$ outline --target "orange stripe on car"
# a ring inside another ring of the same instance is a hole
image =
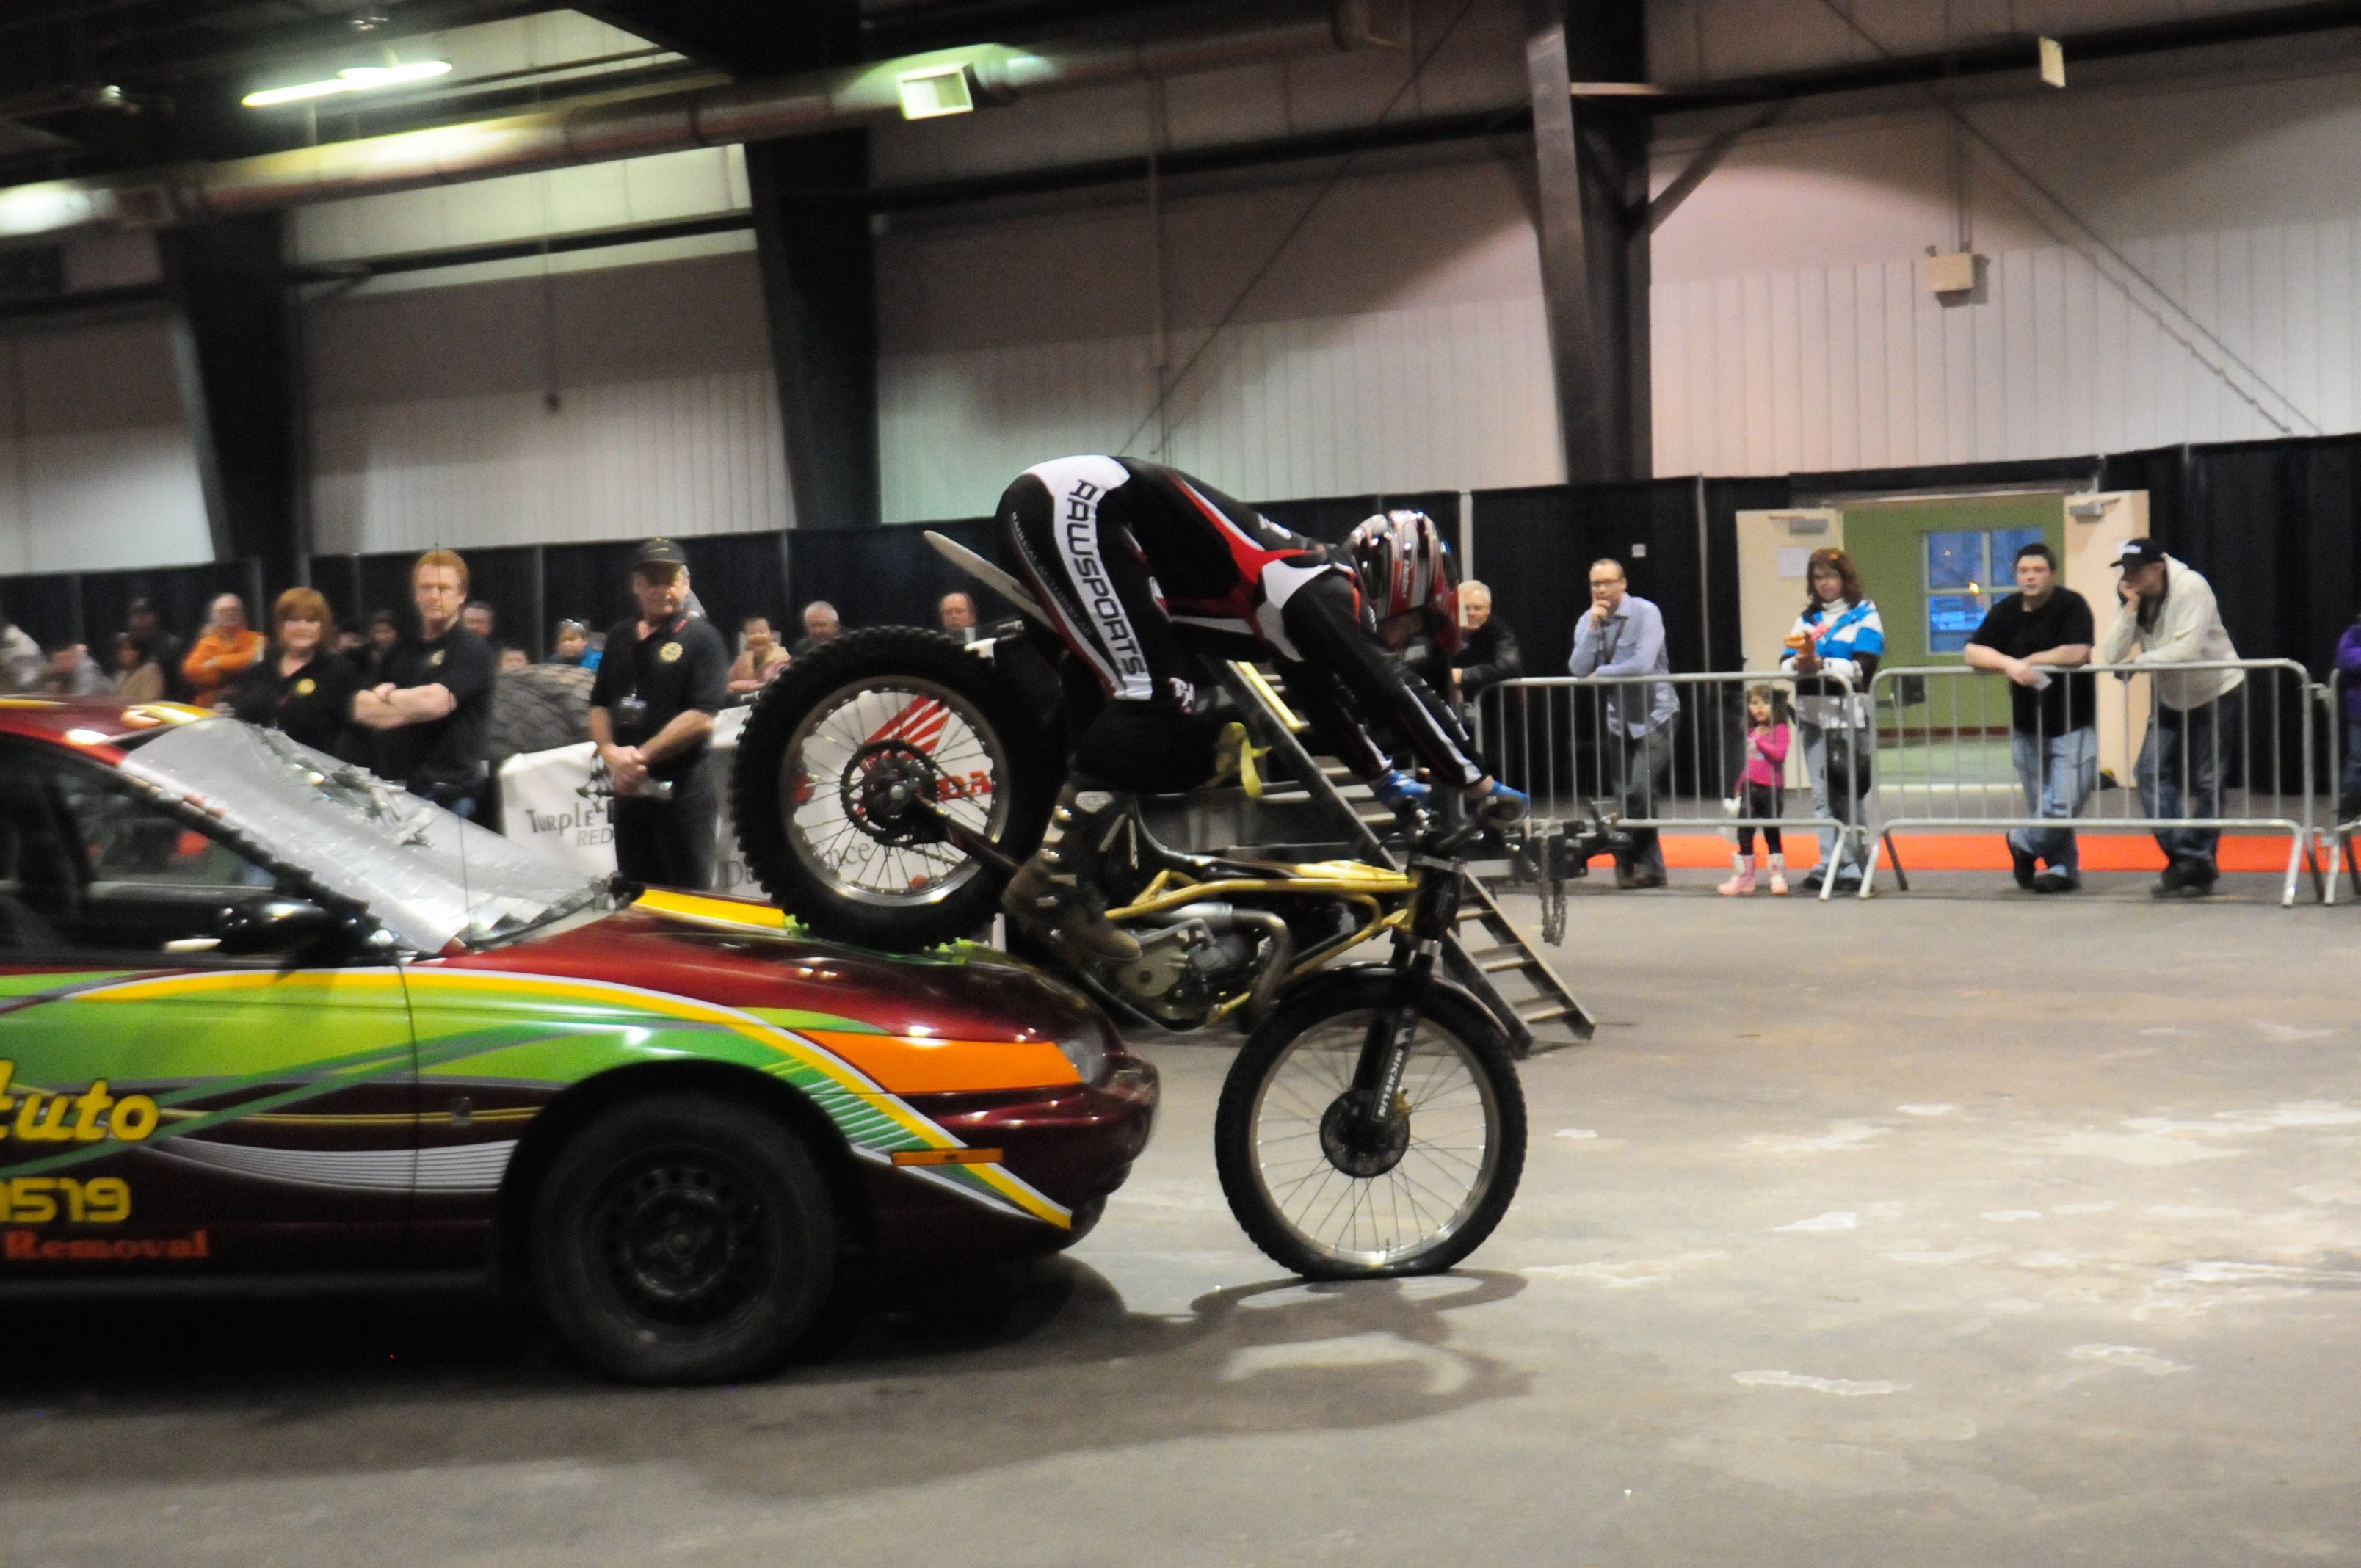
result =
[[[796,1031],[852,1064],[885,1090],[897,1094],[1022,1089],[1080,1083],[1079,1074],[1056,1045],[1046,1041],[980,1041],[873,1033],[803,1028]]]

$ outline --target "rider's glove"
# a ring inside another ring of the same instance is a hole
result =
[[[1477,818],[1489,827],[1504,827],[1523,820],[1529,814],[1531,798],[1525,794],[1510,787],[1495,779],[1477,807]]]
[[[1402,770],[1393,770],[1372,782],[1371,788],[1376,797],[1387,806],[1399,812],[1406,806],[1425,807],[1431,795],[1431,787]]]

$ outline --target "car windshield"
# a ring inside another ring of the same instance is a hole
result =
[[[471,948],[498,943],[584,908],[604,895],[604,885],[544,853],[502,838],[358,769],[284,737],[230,718],[213,718],[157,731],[130,752],[119,770],[126,775],[188,800],[237,832],[276,863],[308,876],[330,893],[365,906],[387,929],[421,952],[440,952],[455,939]]]

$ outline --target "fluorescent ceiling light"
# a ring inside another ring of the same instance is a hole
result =
[[[376,90],[436,78],[451,72],[452,65],[445,60],[423,60],[410,62],[346,68],[334,78],[255,92],[242,98],[244,106],[263,107],[308,101],[348,93]]]
[[[908,121],[972,112],[974,107],[973,85],[967,64],[956,63],[926,68],[904,73],[896,79],[903,117]]]

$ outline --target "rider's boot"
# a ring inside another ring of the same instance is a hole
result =
[[[1127,962],[1141,956],[1139,943],[1107,920],[1095,900],[1096,872],[1108,839],[1133,806],[1133,795],[1100,790],[1080,790],[1070,782],[1060,793],[1041,845],[1011,881],[1002,896],[1002,908],[1013,923],[1074,957],[1090,961]]]

